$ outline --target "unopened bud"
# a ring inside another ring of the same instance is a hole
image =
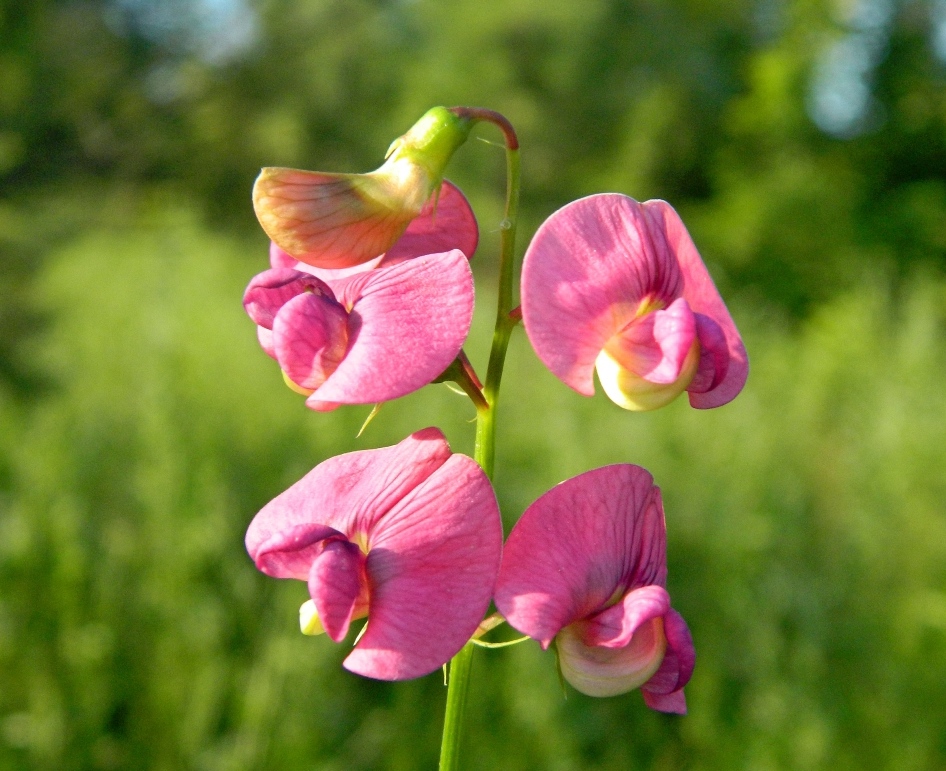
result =
[[[336,174],[271,167],[262,170],[254,185],[253,196],[254,208],[261,226],[274,243],[295,259],[320,268],[338,269],[361,264],[384,253],[400,238],[410,221],[418,215],[441,184],[446,166],[454,152],[468,137],[473,122],[439,106],[430,110],[406,133],[391,144],[384,165],[368,174]]]

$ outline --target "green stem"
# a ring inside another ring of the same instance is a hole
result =
[[[480,411],[478,415],[474,456],[489,476],[493,477],[495,452],[495,425],[499,392],[509,340],[517,321],[509,315],[513,305],[512,289],[514,270],[514,248],[520,178],[519,149],[507,149],[507,197],[505,214],[502,226],[497,312],[492,344],[483,394],[490,408],[486,411]]]
[[[507,179],[506,202],[501,234],[498,298],[496,319],[485,384],[482,391],[487,405],[478,408],[474,456],[489,478],[493,478],[495,455],[495,430],[499,391],[509,339],[518,319],[512,316],[515,238],[520,186],[520,161],[517,137],[510,123],[502,116],[495,112],[473,108],[451,108],[455,112],[474,121],[487,121],[495,124],[503,131],[506,142]],[[469,641],[451,661],[449,667],[449,680],[440,758],[440,771],[455,771],[458,767],[463,721],[472,668],[474,645]]]
[[[465,710],[471,675],[473,655],[475,648],[472,642],[468,642],[451,660],[449,666],[449,682],[446,702],[439,770],[444,771],[454,771],[458,768],[460,744]]]

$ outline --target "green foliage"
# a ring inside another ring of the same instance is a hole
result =
[[[484,7],[482,1],[290,0],[150,3],[133,0],[74,2],[6,0],[0,27],[0,192],[19,200],[52,184],[97,180],[132,188],[161,182],[185,189],[217,221],[248,228],[247,192],[260,165],[366,171],[379,165],[387,145],[433,104],[484,105],[510,114],[525,146],[523,217],[528,232],[555,208],[580,195],[612,189],[642,199],[662,196],[684,211],[707,257],[725,272],[726,284],[795,317],[857,284],[866,262],[902,279],[919,261],[943,270],[946,212],[946,67],[934,50],[936,2],[891,3],[889,20],[875,27],[876,56],[861,80],[871,86],[871,111],[841,139],[821,132],[811,120],[820,75],[836,46],[858,41],[865,24],[858,16],[886,14],[887,4],[732,0],[717,3],[608,0],[553,4],[524,0]],[[459,155],[449,170],[482,212],[495,212],[503,161],[484,150]],[[232,31],[233,48],[225,58],[199,9],[216,6],[241,10],[247,31]]]

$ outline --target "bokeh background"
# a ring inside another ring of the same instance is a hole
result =
[[[698,413],[681,400],[654,414],[626,414],[603,397],[579,398],[542,369],[519,329],[511,348],[501,407],[497,490],[508,526],[545,488],[609,461],[647,465],[664,491],[669,533],[669,589],[696,638],[698,661],[683,719],[651,713],[636,693],[597,701],[560,688],[552,655],[531,644],[477,654],[464,757],[468,769],[943,769],[946,754],[946,0],[1,0],[0,5],[0,767],[7,769],[320,769],[424,769],[436,765],[445,690],[439,675],[394,685],[359,679],[340,668],[346,647],[299,635],[296,615],[306,587],[262,577],[244,554],[242,534],[256,510],[319,461],[340,452],[389,444],[426,425],[441,425],[457,451],[471,452],[473,411],[462,398],[437,385],[386,406],[358,439],[368,408],[309,413],[260,349],[239,301],[246,282],[266,265],[266,240],[255,224],[248,193],[261,165],[369,171],[390,143],[432,104],[472,104],[501,110],[515,123],[523,144],[524,183],[519,252],[544,216],[575,197],[604,190],[671,200],[688,224],[746,339],[753,370],[744,393],[726,408]],[[502,150],[473,140],[456,155],[448,175],[465,189],[480,218],[477,320],[467,352],[485,369],[504,178]]]

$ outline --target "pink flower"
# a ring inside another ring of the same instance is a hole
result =
[[[741,337],[679,216],[669,204],[655,199],[641,204],[622,194],[601,194],[574,201],[551,215],[536,233],[525,255],[522,276],[522,310],[525,329],[538,356],[559,379],[582,395],[592,396],[594,369],[606,393],[619,407],[647,411],[667,404],[686,389],[693,408],[713,408],[729,402],[743,389],[748,373],[748,361]]]
[[[692,673],[696,653],[685,620],[671,607],[666,585],[666,533],[660,492],[647,470],[627,463],[592,470],[559,484],[535,501],[524,513],[507,540],[495,596],[496,607],[513,627],[540,642],[545,649],[555,640],[563,677],[578,690],[590,696],[612,696],[641,687],[646,704],[657,711],[686,713],[683,689]]]
[[[501,558],[502,530],[498,506],[488,478],[473,460],[461,454],[452,455],[441,431],[428,427],[392,447],[350,453],[328,459],[264,507],[251,522],[246,537],[247,549],[259,569],[270,576],[307,581],[311,601],[301,610],[301,621],[307,633],[325,632],[336,643],[345,638],[352,620],[368,615],[367,626],[343,665],[354,673],[385,680],[411,679],[432,672],[448,661],[472,636],[488,607]]]
[[[474,304],[473,278],[465,255],[456,249],[383,264],[375,269],[327,281],[293,268],[273,268],[258,275],[251,281],[244,296],[244,307],[257,326],[260,343],[266,352],[278,362],[290,387],[309,396],[306,405],[315,410],[330,410],[342,404],[361,404],[388,401],[416,390],[437,378],[456,359],[470,328]]]

